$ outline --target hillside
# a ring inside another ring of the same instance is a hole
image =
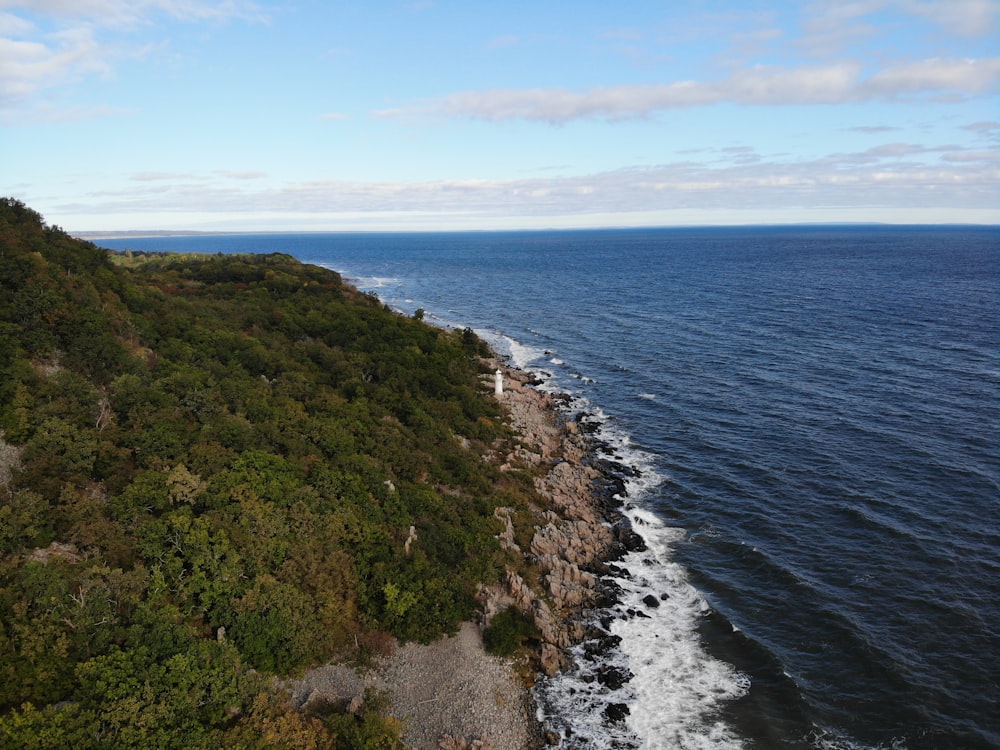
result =
[[[484,346],[471,331],[444,331],[393,313],[328,270],[299,263],[289,255],[239,256],[117,255],[69,236],[15,199],[0,201],[0,747],[397,747],[396,727],[374,711],[357,717],[332,711],[316,715],[291,711],[272,690],[273,675],[290,675],[335,656],[360,659],[388,635],[423,642],[453,631],[476,611],[475,585],[497,581],[513,554],[500,548],[495,507],[519,509],[518,534],[531,534],[525,507],[534,490],[530,476],[501,471],[482,457],[513,438],[482,384]]]

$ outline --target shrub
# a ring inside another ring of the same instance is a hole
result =
[[[538,637],[538,632],[530,617],[515,607],[510,606],[493,617],[489,625],[483,633],[484,644],[488,652],[501,656],[508,656],[518,649],[526,639]]]

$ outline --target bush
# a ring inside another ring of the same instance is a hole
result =
[[[511,605],[493,617],[489,625],[483,633],[484,644],[488,652],[500,656],[508,656],[518,649],[526,639],[538,637],[538,632],[530,617]]]

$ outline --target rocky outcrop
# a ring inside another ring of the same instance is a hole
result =
[[[514,571],[508,571],[501,583],[480,589],[484,610],[484,627],[498,613],[513,605],[532,618],[541,638],[537,656],[541,670],[551,676],[568,665],[567,647],[584,636],[584,625],[578,616],[584,608],[595,603],[601,595],[599,577],[590,569],[609,557],[619,544],[618,535],[606,518],[596,495],[605,475],[590,462],[590,446],[574,422],[560,422],[559,397],[535,389],[529,374],[506,368],[504,393],[496,396],[503,404],[510,425],[521,438],[520,444],[500,459],[502,470],[544,471],[535,476],[535,488],[547,506],[536,510],[536,525],[529,552],[529,560],[541,573],[538,592]],[[507,527],[499,539],[508,549],[514,540],[509,508],[496,511]]]
[[[504,525],[504,529],[498,536],[502,548],[520,553],[520,548],[515,539],[515,532],[513,524],[512,515],[516,509],[509,507],[497,507],[494,512],[494,517],[501,521]]]

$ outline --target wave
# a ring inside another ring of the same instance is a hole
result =
[[[540,679],[535,688],[540,720],[579,750],[610,750],[614,748],[661,748],[730,750],[745,747],[735,730],[718,717],[720,708],[727,702],[741,698],[749,688],[749,678],[726,663],[710,656],[702,646],[697,628],[710,607],[690,583],[684,567],[672,561],[671,545],[685,537],[685,531],[665,524],[645,504],[666,477],[655,469],[654,456],[644,451],[600,409],[578,394],[563,408],[580,414],[577,418],[594,437],[601,455],[621,468],[623,515],[645,543],[645,550],[629,552],[611,566],[612,573],[603,579],[617,594],[614,604],[591,611],[588,618],[596,635],[570,649],[575,662],[569,670],[554,677]],[[541,390],[560,391],[556,376],[533,368],[545,355],[508,338],[508,347],[520,355],[519,364],[541,379]]]

